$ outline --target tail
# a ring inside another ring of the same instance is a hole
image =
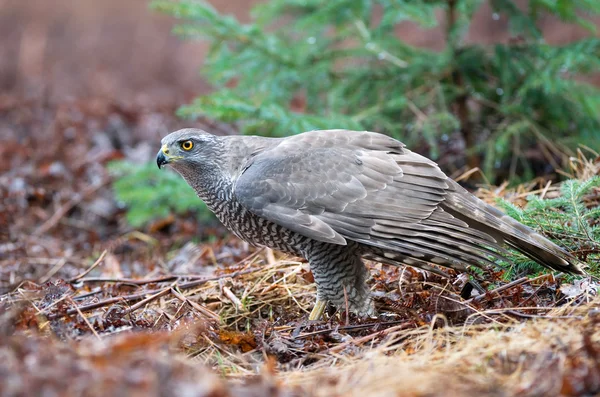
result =
[[[483,202],[468,192],[454,181],[449,180],[450,189],[445,199],[441,204],[442,208],[471,227],[482,231],[490,235],[499,243],[503,242],[544,266],[567,273],[585,275],[581,267],[583,263],[551,241],[510,217],[499,210]]]

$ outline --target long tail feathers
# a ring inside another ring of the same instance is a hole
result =
[[[442,205],[443,209],[457,218],[466,222],[469,226],[482,231],[493,237],[499,242],[503,242],[544,266],[563,272],[577,274],[585,274],[581,267],[582,263],[573,256],[546,238],[530,229],[499,210],[487,204],[470,194],[459,185],[452,181],[451,190]]]

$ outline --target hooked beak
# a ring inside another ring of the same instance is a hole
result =
[[[168,157],[167,156],[169,152],[168,148],[164,144],[157,154],[156,161],[159,169],[163,168],[162,167],[170,162],[170,158]]]

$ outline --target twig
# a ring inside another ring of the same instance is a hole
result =
[[[171,289],[172,288],[168,287],[163,289],[143,300],[128,308],[128,309],[125,313],[125,314],[129,314],[141,307],[169,293]],[[146,295],[148,294],[147,292]]]
[[[106,178],[99,183],[86,187],[82,193],[71,199],[64,204],[47,220],[34,231],[33,235],[39,236],[47,232],[59,223],[60,219],[66,215],[66,213],[76,206],[91,194],[93,193],[106,184],[110,180]]]
[[[145,291],[141,293],[134,294],[110,298],[105,300],[78,307],[78,310],[70,309],[63,313],[52,314],[47,317],[50,319],[55,319],[74,314],[78,312],[79,310],[83,312],[90,311],[102,307],[121,302],[131,302],[146,298],[150,294],[155,294],[165,290],[163,289],[154,289],[156,290]],[[229,274],[206,278],[202,280],[197,280],[177,285],[177,288],[182,289],[189,289],[203,284],[210,281],[216,281],[220,279],[229,277],[233,278],[242,275],[247,274],[261,270],[256,268],[254,269],[248,269],[241,271],[239,271]]]
[[[351,344],[358,345],[362,344],[377,337],[386,336],[393,332],[411,327],[413,323],[404,323],[397,326],[391,327],[382,331],[376,332],[357,339],[352,340],[342,343],[331,348],[326,352],[331,353],[339,352],[344,349]]]
[[[103,292],[103,290],[102,288],[98,288],[94,290],[80,295],[73,296],[74,301],[75,300],[79,300],[84,299],[97,294]]]
[[[551,179],[550,181],[549,179],[547,183],[540,194],[539,198],[542,199],[544,199],[546,194],[547,194],[548,190],[550,187],[552,183]]]
[[[60,258],[56,263],[44,276],[39,279],[39,283],[42,284],[49,280],[52,276],[58,272],[67,262],[67,259],[63,258]]]
[[[462,303],[466,304],[474,302],[478,302],[482,300],[487,297],[497,294],[506,290],[522,284],[529,283],[542,279],[547,278],[549,274],[543,274],[541,275],[530,279],[527,277],[523,277],[501,286],[493,290],[488,292],[465,301]]]
[[[544,315],[540,315],[521,313],[515,310],[506,310],[505,314],[510,314],[518,317],[531,319],[534,318],[539,319],[537,318],[552,319],[583,319],[583,316],[565,315],[560,316]]]
[[[106,255],[108,250],[104,250],[101,254],[99,258],[95,261],[93,265],[79,275],[69,280],[68,279],[68,283],[71,283],[80,279],[91,272],[92,270],[100,264]]]
[[[128,295],[115,297],[104,300],[90,304],[79,306],[78,309],[83,312],[89,311],[116,303],[123,302],[130,302],[142,299],[150,293],[155,293],[161,290],[154,290],[141,293]],[[74,309],[70,309],[63,313],[52,314],[47,317],[50,319],[55,319],[74,314],[79,311]]]
[[[67,300],[73,305],[75,309],[90,329],[97,339],[101,339],[99,335],[89,321],[85,316],[79,309],[75,303],[71,298],[72,297],[67,297]]]
[[[50,309],[54,307],[59,303],[64,300],[70,297],[69,293],[65,293],[64,295],[55,301],[54,301],[49,305],[43,309],[41,310],[31,301],[28,302],[35,308],[38,313],[39,314],[43,314],[47,313]],[[22,296],[23,295],[23,291],[19,291],[20,292]]]
[[[396,320],[398,321],[379,322],[375,323],[361,324],[342,326],[338,327],[334,329],[330,327],[328,328],[294,336],[290,337],[293,339],[306,338],[312,336],[332,332],[335,330],[340,331],[356,331],[372,327],[372,328],[381,327],[389,325],[393,325],[402,324],[406,323],[406,320]],[[297,327],[283,326],[282,329],[278,329],[278,327],[274,327],[274,331],[284,331],[293,330]]]
[[[199,304],[189,299],[182,294],[177,291],[173,288],[171,288],[171,292],[174,296],[185,304],[186,303],[188,304],[198,311],[206,316],[211,318],[214,320],[219,321],[220,317],[215,313]]]
[[[233,294],[229,287],[223,285],[222,290],[224,295],[236,306],[237,310],[242,311],[243,309],[243,305],[239,298]]]
[[[523,277],[507,284],[501,286],[493,290],[475,297],[463,302],[466,304],[474,302],[478,302],[482,300],[487,297],[489,297],[495,294],[499,294],[501,292],[511,288],[525,283],[532,280],[527,277]]]
[[[481,178],[483,174],[482,170],[478,167],[474,167],[464,172],[459,176],[453,179],[457,182],[468,179],[471,175],[475,173],[479,173]]]
[[[165,282],[177,280],[183,278],[189,278],[190,276],[169,275],[171,276],[166,276],[147,279],[118,278],[114,278],[92,277],[78,280],[79,282],[86,283],[93,283],[97,282],[106,283],[118,283],[138,285],[143,285],[155,283]],[[204,276],[196,276],[199,278]]]
[[[228,277],[233,278],[243,275],[248,274],[262,270],[261,268],[256,268],[252,269],[247,269],[234,272],[230,274],[225,274],[217,276],[210,277],[204,278],[206,279],[192,281],[176,285],[180,289],[187,289],[192,288],[196,286],[201,285],[209,281],[217,281],[221,279],[228,278]]]
[[[368,44],[365,47],[367,50],[375,54],[380,58],[389,62],[400,68],[406,68],[410,65],[405,61],[390,53],[373,42],[370,31],[365,24],[361,19],[354,20],[354,24],[358,31],[363,41]]]
[[[233,265],[232,267],[235,267],[240,266],[245,263],[250,262],[250,263],[259,255],[267,249],[268,248],[262,247],[253,253],[244,258]]]

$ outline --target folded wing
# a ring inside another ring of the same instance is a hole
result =
[[[257,155],[246,166],[235,185],[235,196],[244,207],[255,214],[312,239],[337,244],[346,244],[346,240],[353,240],[373,248],[373,258],[395,264],[401,262],[429,269],[432,263],[463,270],[466,264],[480,265],[502,255],[502,249],[489,234],[469,227],[467,223],[442,208],[441,204],[453,188],[452,181],[430,160],[406,149],[402,143],[384,135],[368,132],[329,130],[306,133],[282,140],[280,144]]]

